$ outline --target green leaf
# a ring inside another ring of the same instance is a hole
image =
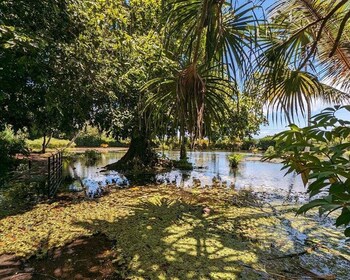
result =
[[[350,222],[350,210],[346,207],[344,207],[341,214],[336,220],[336,226],[344,225],[347,226]]]
[[[324,199],[316,199],[304,205],[298,209],[297,214],[300,214],[305,213],[311,209],[317,207],[324,205],[326,205],[330,203]]]
[[[350,237],[350,227],[349,227],[345,229],[344,233],[346,237]],[[349,105],[349,107],[350,107],[350,106]],[[350,110],[349,109],[349,111],[350,111]]]

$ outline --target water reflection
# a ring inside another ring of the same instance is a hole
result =
[[[238,169],[234,170],[229,167],[228,156],[231,152],[215,151],[206,151],[204,152],[196,151],[188,153],[189,161],[195,165],[193,171],[186,171],[174,170],[157,175],[154,179],[157,183],[169,183],[184,187],[201,186],[219,185],[225,187],[234,187],[238,189],[249,188],[258,191],[274,193],[281,192],[285,194],[296,193],[306,193],[300,177],[295,174],[289,174],[284,177],[284,171],[281,172],[282,164],[278,163],[261,162],[253,159],[253,155],[247,154],[245,160],[241,162]],[[115,152],[111,153],[104,153],[100,159],[93,165],[87,165],[83,157],[66,167],[66,171],[73,177],[77,175],[82,178],[100,178],[103,167],[118,160],[123,156],[124,152]],[[166,152],[166,156],[172,159],[176,159],[180,156],[178,151]],[[131,180],[132,185],[141,183],[140,181],[136,182]],[[112,172],[105,172],[106,176]]]

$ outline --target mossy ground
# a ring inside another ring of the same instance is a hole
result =
[[[296,217],[292,207],[254,205],[254,201],[247,201],[247,196],[241,196],[234,191],[220,188],[194,189],[183,189],[165,186],[138,187],[113,191],[108,195],[97,200],[73,199],[40,204],[25,213],[0,219],[0,254],[13,254],[25,258],[34,257],[45,259],[53,248],[62,247],[78,238],[99,233],[105,235],[113,242],[114,260],[116,279],[310,279],[317,274],[335,276],[339,279],[346,279],[349,266],[349,246],[343,243],[343,236],[340,230],[320,225],[312,215],[308,217]],[[202,214],[205,207],[210,209],[210,214]],[[301,252],[308,252],[300,255],[293,255]]]

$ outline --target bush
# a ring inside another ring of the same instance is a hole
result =
[[[0,132],[0,165],[5,166],[11,161],[12,157],[16,155],[18,153],[28,154],[28,150],[25,142],[24,137],[15,134],[11,128],[8,127],[4,129],[6,130]]]
[[[230,165],[231,168],[237,168],[239,163],[242,161],[243,157],[243,155],[241,154],[234,153],[236,154],[232,154],[228,156],[228,158]]]
[[[257,142],[257,140],[253,139],[244,139],[241,147],[242,150],[247,151],[251,150],[252,148],[256,146]]]
[[[291,125],[289,130],[276,135],[277,144],[276,149],[277,153],[265,159],[270,159],[279,157],[283,159],[284,168],[289,173],[293,171],[301,175],[302,180],[310,195],[311,201],[300,208],[297,213],[304,213],[313,208],[318,208],[320,214],[330,213],[338,210],[338,217],[335,222],[336,226],[344,225],[346,227],[345,235],[350,238],[350,197],[349,193],[350,169],[349,160],[346,155],[350,150],[350,143],[349,139],[350,131],[350,121],[339,119],[335,115],[342,109],[350,112],[350,106],[336,106],[333,108],[328,108],[324,110],[319,114],[313,117],[311,126],[302,129],[295,125]]]
[[[273,156],[275,154],[275,150],[274,146],[269,146],[267,150],[265,151],[264,156]]]
[[[229,138],[225,136],[226,137],[220,138],[213,144],[213,146],[215,149],[228,150],[233,150],[235,146],[235,144]]]
[[[107,145],[110,147],[127,147],[129,143],[127,142],[129,141],[120,142],[110,137],[107,137],[105,133],[100,133],[96,128],[90,127],[85,131],[85,132],[81,134],[75,139],[75,143],[77,147],[101,147],[101,145]]]
[[[47,148],[52,149],[57,149],[64,148],[68,145],[70,141],[68,140],[55,138],[51,138],[51,139]],[[41,150],[42,148],[43,138],[40,138],[32,140],[27,139],[26,142],[27,146],[31,149],[36,150]],[[74,142],[71,146],[72,147],[76,146],[75,145]]]
[[[172,163],[173,161],[173,166],[178,169],[183,170],[193,170],[193,164],[186,159],[183,159],[179,160],[173,160]]]
[[[79,136],[75,139],[75,143],[77,147],[99,147],[104,143],[99,135],[89,135],[85,134],[80,136]]]
[[[195,147],[200,150],[203,150],[208,149],[209,145],[209,140],[207,139],[199,139],[195,141]]]
[[[266,136],[266,137],[259,139],[258,144],[257,142],[257,147],[260,149],[265,151],[266,150],[271,146],[275,147],[276,145],[276,140],[272,137],[274,136]]]

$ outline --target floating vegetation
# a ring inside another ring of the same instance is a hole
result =
[[[182,170],[193,170],[193,165],[192,163],[187,160],[189,159],[182,159],[180,160],[174,160],[172,161],[173,163],[174,168]]]
[[[15,254],[22,257],[39,256],[45,258],[45,253],[54,248],[63,246],[78,238],[99,233],[104,235],[114,242],[115,268],[117,276],[122,279],[311,279],[325,275],[333,276],[337,279],[347,279],[350,266],[349,254],[350,248],[345,242],[342,232],[315,218],[314,214],[303,217],[295,217],[294,207],[264,204],[256,204],[256,198],[246,193],[241,195],[233,190],[219,188],[189,189],[161,186],[112,190],[110,194],[95,200],[76,199],[71,201],[58,201],[51,204],[42,203],[25,213],[0,220],[0,254]]]

